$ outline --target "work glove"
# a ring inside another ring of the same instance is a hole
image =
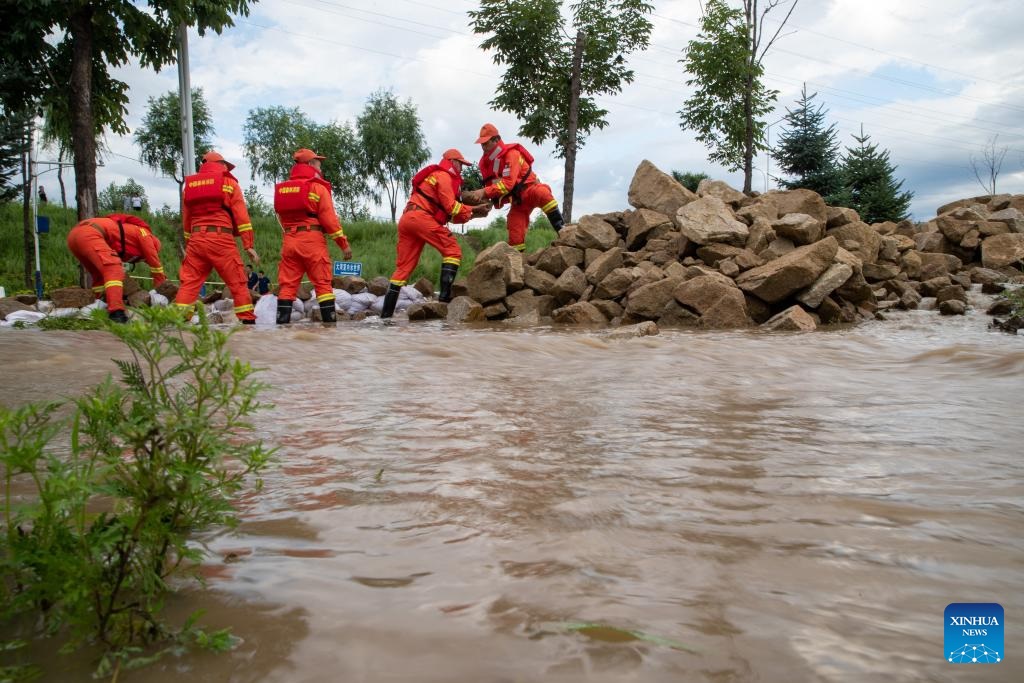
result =
[[[472,207],[472,217],[483,217],[487,216],[491,208],[489,204],[480,204]]]

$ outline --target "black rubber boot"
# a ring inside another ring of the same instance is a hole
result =
[[[440,287],[438,301],[446,303],[452,301],[452,286],[456,278],[459,266],[454,264],[442,264],[440,275]]]
[[[391,282],[387,291],[385,297],[381,314],[382,319],[392,318],[399,297],[401,286]]]
[[[112,322],[121,323],[128,323],[128,318],[126,312],[122,309],[123,310],[112,311],[108,312],[108,317]]]
[[[336,323],[337,318],[336,313],[335,300],[331,298],[331,300],[320,302],[319,305],[321,317],[321,321],[324,323]]]
[[[557,234],[564,226],[564,221],[561,212],[557,207],[546,213],[546,215]]]
[[[293,301],[291,300],[280,300],[279,298],[278,303],[276,321],[277,324],[291,324],[291,317]]]

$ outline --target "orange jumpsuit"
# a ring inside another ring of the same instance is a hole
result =
[[[485,196],[499,207],[511,201],[512,205],[507,218],[508,244],[520,251],[525,251],[525,240],[531,211],[540,207],[546,214],[553,211],[559,207],[549,186],[540,182],[527,160],[520,151],[518,144],[507,145],[501,142],[490,153],[483,156],[479,164],[485,181]],[[521,183],[521,189],[512,192]]]
[[[396,267],[389,281],[394,285],[405,285],[418,264],[424,245],[428,243],[441,253],[443,263],[459,266],[461,262],[461,248],[453,235],[446,226],[448,222],[460,224],[472,219],[472,209],[457,199],[455,189],[455,173],[450,161],[445,160],[414,189],[399,221]]]
[[[156,287],[166,279],[159,257],[160,242],[145,223],[136,217],[119,214],[111,214],[105,217],[84,220],[73,227],[68,236],[67,243],[71,252],[89,273],[94,284],[93,289],[97,296],[105,295],[109,313],[124,309],[123,294],[123,285],[125,274],[122,263],[143,260],[149,265]]]
[[[334,300],[332,285],[332,266],[327,246],[322,234],[331,239],[343,250],[349,250],[349,244],[334,208],[330,184],[319,176],[319,172],[307,163],[298,163],[291,170],[290,181],[309,181],[306,197],[302,198],[301,211],[278,212],[278,217],[284,231],[279,269],[279,300],[294,301],[303,274],[307,273],[316,290],[318,304]],[[299,182],[278,183],[275,189],[275,209],[281,205],[278,196],[283,190],[299,189],[303,184]]]
[[[206,162],[200,166],[198,174],[186,177],[182,216],[186,242],[186,252],[180,273],[180,288],[174,302],[175,307],[191,310],[197,299],[201,288],[214,268],[228,287],[235,305],[234,311],[239,320],[255,320],[254,309],[243,264],[235,242],[235,237],[240,236],[244,249],[253,248],[254,238],[251,222],[245,205],[243,193],[236,179],[217,162]],[[189,183],[206,185],[220,177],[220,203],[189,201],[190,191]]]

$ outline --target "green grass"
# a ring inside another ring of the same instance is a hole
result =
[[[77,222],[73,208],[66,210],[52,204],[41,208],[40,213],[50,218],[50,233],[40,235],[40,255],[44,289],[75,285],[78,281],[78,263],[66,246],[67,234]],[[368,221],[344,223],[354,254],[354,260],[363,263],[363,277],[389,276],[394,268],[397,228],[389,222]],[[32,290],[24,284],[24,258],[22,242],[22,209],[19,203],[0,204],[0,284],[6,288],[8,295]],[[256,248],[261,258],[261,267],[275,284],[282,237],[281,231],[274,217],[253,218]],[[177,279],[181,258],[179,249],[180,223],[170,221],[166,217],[144,214],[143,218],[151,225],[162,243],[161,257],[167,276],[173,280]],[[507,237],[503,218],[497,218],[489,228],[468,231],[466,235],[456,235],[463,250],[462,275],[467,274],[472,266],[477,252]],[[527,251],[531,252],[546,246],[556,237],[543,213],[538,213],[527,235]],[[422,276],[436,282],[440,269],[441,256],[428,245],[412,278],[413,282]],[[133,276],[149,277],[148,268],[143,264],[138,264]],[[329,248],[332,259],[341,260],[341,252],[332,242]],[[144,288],[150,281],[142,280]]]

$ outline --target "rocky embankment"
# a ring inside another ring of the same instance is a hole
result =
[[[872,319],[891,309],[914,309],[926,303],[946,315],[963,314],[968,308],[967,290],[978,284],[987,294],[1024,281],[1024,195],[1000,195],[963,199],[941,207],[935,219],[922,223],[910,222],[865,224],[852,209],[827,206],[820,196],[810,190],[776,191],[750,198],[719,181],[703,181],[695,194],[645,160],[639,165],[628,191],[630,210],[582,217],[577,224],[567,226],[550,247],[524,257],[502,243],[481,253],[464,284],[468,301],[456,299],[446,310],[435,304],[431,313],[438,317],[539,322],[547,318],[557,323],[611,325],[656,321],[660,327],[741,328],[757,326],[772,330],[810,330],[822,325]]]
[[[526,325],[548,322],[603,326],[640,325],[636,333],[651,334],[657,327],[750,328],[799,331],[881,317],[890,309],[935,308],[944,315],[964,314],[969,307],[967,293],[973,286],[991,295],[1024,283],[1024,195],[997,195],[958,200],[939,208],[937,217],[924,223],[864,223],[852,209],[827,206],[820,196],[809,190],[776,191],[749,197],[718,181],[703,181],[695,194],[645,160],[637,168],[628,192],[629,210],[584,216],[575,224],[567,225],[549,247],[525,256],[501,242],[479,253],[469,275],[455,284],[453,301],[447,304],[433,300],[433,284],[425,279],[403,289],[398,308],[412,320],[446,319],[453,322],[502,321]],[[52,293],[52,301],[37,302],[31,295],[0,299],[0,325],[35,321],[47,315],[78,315],[98,305],[89,290],[66,288]],[[358,320],[380,312],[387,278],[340,277],[332,281],[340,320]],[[124,294],[130,306],[168,305],[178,290],[170,281],[147,293],[129,277]],[[233,302],[218,291],[203,299],[212,322],[233,322]],[[309,284],[305,284],[293,308],[293,321],[320,319]],[[253,294],[258,323],[274,323],[276,296]],[[1004,316],[1011,310],[1006,302],[996,302],[990,313]],[[996,321],[1010,331],[1024,325],[1024,321]]]

